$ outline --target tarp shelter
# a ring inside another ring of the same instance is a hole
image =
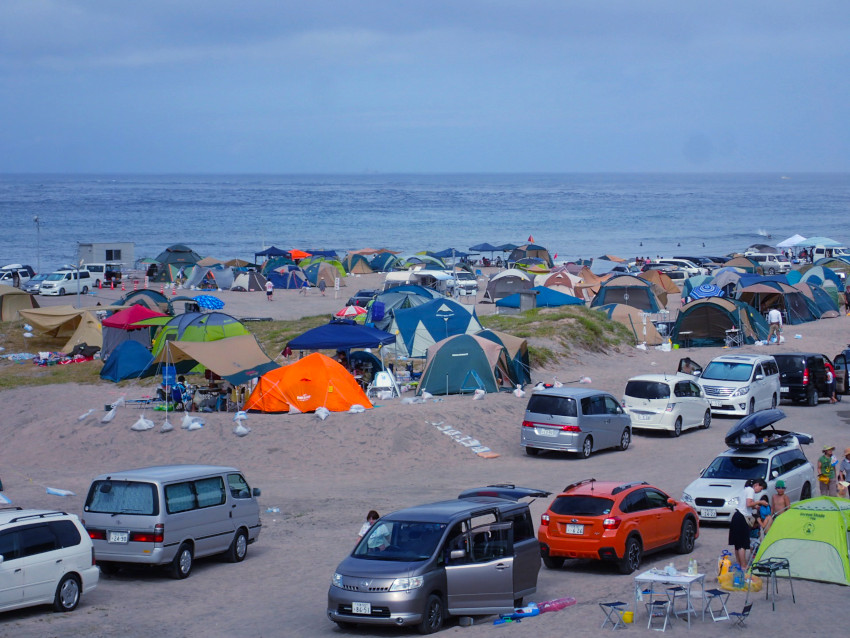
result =
[[[536,307],[540,308],[547,307],[559,307],[569,305],[585,305],[585,301],[577,297],[549,288],[542,286],[534,286],[530,290],[537,292],[536,299]],[[496,301],[496,306],[501,307],[516,308],[520,308],[521,293],[517,293]]]
[[[234,273],[232,268],[221,265],[208,267],[198,265],[194,267],[184,284],[185,288],[213,288],[221,290],[229,290],[233,284],[235,278]]]
[[[147,326],[137,326],[132,324],[155,317],[168,317],[165,314],[151,310],[141,305],[131,305],[130,307],[120,310],[102,321],[102,340],[101,359],[106,362],[110,357],[112,352],[122,343],[126,341],[134,341],[143,346],[147,351],[151,347],[151,328]]]
[[[288,342],[287,346],[293,350],[320,350],[362,348],[376,348],[394,343],[396,339],[396,335],[371,327],[358,324],[352,320],[334,319],[330,323],[316,327],[301,334]]]
[[[390,332],[399,335],[399,340],[387,347],[398,356],[425,357],[428,348],[436,342],[457,334],[473,334],[483,329],[474,310],[450,299],[435,299],[429,302],[416,307],[396,310]]]
[[[243,292],[265,291],[266,278],[258,272],[252,271],[247,272],[242,272],[237,275],[232,284],[230,289],[234,291]]]
[[[203,258],[187,246],[183,244],[174,244],[166,249],[155,258],[155,260],[159,266],[158,271],[153,280],[159,282],[172,282],[175,278],[180,270],[183,269],[185,274],[199,261]]]
[[[162,351],[166,341],[187,341],[198,342],[219,340],[229,337],[250,334],[242,323],[230,315],[219,312],[202,313],[198,312],[191,312],[176,316],[163,325],[155,337],[152,349],[153,355],[158,356]]]
[[[530,369],[529,353],[526,339],[488,329],[483,329],[475,335],[490,340],[505,347],[508,355],[509,371],[512,379],[517,385],[521,386],[531,382]]]
[[[254,412],[281,413],[297,410],[299,412],[314,412],[318,407],[323,407],[332,412],[346,412],[354,405],[361,405],[366,409],[372,408],[371,402],[350,373],[339,363],[320,353],[313,353],[289,365],[270,371],[262,376],[244,406],[246,410]]]
[[[322,261],[308,265],[304,271],[306,277],[313,286],[318,286],[320,281],[324,281],[327,288],[333,288],[335,284],[335,280],[339,278],[340,286],[346,286],[344,278],[336,267],[332,263],[325,261]]]
[[[623,304],[608,304],[594,308],[594,309],[605,313],[609,319],[623,324],[631,330],[636,344],[644,343],[648,345],[660,345],[664,339],[646,313],[636,308]]]
[[[727,330],[737,329],[742,335],[742,342],[749,344],[766,340],[768,332],[768,326],[764,318],[750,305],[733,299],[711,297],[690,302],[681,308],[671,332],[671,337],[674,342],[679,343],[681,333],[686,332],[689,345],[695,347],[709,347],[726,345]]]
[[[62,305],[43,308],[18,310],[22,319],[33,326],[35,330],[48,336],[60,339],[67,340],[59,350],[64,353],[70,352],[77,345],[84,343],[90,346],[102,347],[102,332],[100,320],[87,309],[78,309],[68,305]]]
[[[346,272],[354,274],[367,274],[375,272],[370,265],[368,260],[364,255],[356,253],[349,253],[342,259],[342,264]]]
[[[510,268],[498,273],[492,276],[488,282],[483,296],[482,301],[493,303],[497,300],[504,298],[516,293],[530,289],[533,285],[533,277],[519,269]]]
[[[647,312],[657,312],[661,310],[662,306],[649,281],[633,275],[620,275],[611,278],[602,284],[598,292],[591,303],[592,308],[612,303],[623,303]]]
[[[268,258],[275,257],[289,257],[289,251],[275,247],[273,245],[263,250],[255,253],[255,262],[257,257],[264,257]]]
[[[135,379],[141,377],[153,362],[153,357],[149,350],[141,343],[131,340],[120,342],[112,351],[110,357],[105,361],[100,373],[101,379],[117,382],[127,379]]]
[[[387,330],[392,324],[394,312],[401,309],[419,306],[434,299],[442,298],[443,296],[435,290],[412,284],[399,286],[378,294],[373,302],[367,308],[368,312],[365,321],[382,330]]]
[[[502,389],[512,389],[516,386],[511,377],[506,349],[499,343],[479,336],[465,334],[452,336],[436,343],[428,348],[425,366],[420,381],[417,393],[428,392],[434,395],[441,395],[471,393],[479,389],[489,393],[496,392]]]
[[[790,508],[775,519],[758,550],[754,560],[759,561],[782,557],[788,560],[791,578],[850,585],[850,557],[848,547],[850,528],[850,500],[825,496],[821,496],[793,503]]]
[[[806,241],[806,238],[799,234],[795,234],[790,237],[780,242],[776,245],[778,249],[796,247],[800,243]]]
[[[32,295],[12,286],[0,285],[0,321],[12,321],[20,318],[19,310],[24,309],[40,308],[36,296]]]
[[[192,362],[192,367],[196,364],[200,364],[223,379],[234,385],[240,385],[280,367],[265,354],[254,336],[249,333],[208,342],[168,341],[166,347],[155,357],[154,362],[158,364],[176,364],[182,362]]]
[[[540,245],[532,243],[528,243],[514,248],[508,257],[508,262],[515,262],[521,259],[529,257],[534,257],[542,259],[551,268],[554,264],[548,250],[544,247]]]

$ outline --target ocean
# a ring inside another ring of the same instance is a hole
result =
[[[351,249],[386,247],[403,252],[461,250],[482,242],[524,244],[531,238],[562,260],[610,255],[632,258],[638,256],[721,255],[759,243],[776,243],[792,235],[827,236],[846,244],[850,239],[847,221],[850,210],[850,174],[432,174],[424,175],[365,174],[361,175],[0,175],[0,211],[6,229],[0,238],[0,264],[19,262],[47,271],[76,260],[78,242],[135,242],[135,258],[154,257],[174,243],[184,243],[205,257],[254,259],[254,253],[268,247],[335,250],[342,256]]]

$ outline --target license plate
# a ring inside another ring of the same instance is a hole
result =
[[[705,518],[715,518],[717,515],[716,509],[712,508],[700,508],[699,513],[700,517]]]
[[[352,613],[355,614],[367,615],[371,615],[371,604],[363,602],[352,602]]]
[[[651,416],[649,415],[642,414],[638,414],[637,416],[638,420],[646,421],[650,420]]]
[[[537,432],[540,436],[547,437],[551,437],[553,438],[558,436],[558,430],[550,428],[537,428]]]
[[[583,535],[584,531],[584,524],[566,524],[566,533],[569,534]]]
[[[789,390],[789,388],[787,387],[780,387],[780,391],[784,393],[787,393]]]
[[[723,405],[723,402],[718,400],[710,400],[709,402],[711,407],[719,407]]]
[[[128,543],[129,539],[129,532],[123,531],[110,531],[108,535],[108,543]]]

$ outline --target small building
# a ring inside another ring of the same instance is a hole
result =
[[[134,242],[104,242],[90,243],[78,242],[77,261],[81,260],[85,263],[100,263],[104,262],[121,264],[126,268],[132,268],[135,263],[135,246]]]

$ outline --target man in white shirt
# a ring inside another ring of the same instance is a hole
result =
[[[767,318],[769,325],[769,332],[767,338],[768,345],[771,341],[771,338],[775,333],[776,337],[776,343],[779,343],[782,325],[782,315],[778,308],[774,307],[769,310]]]

